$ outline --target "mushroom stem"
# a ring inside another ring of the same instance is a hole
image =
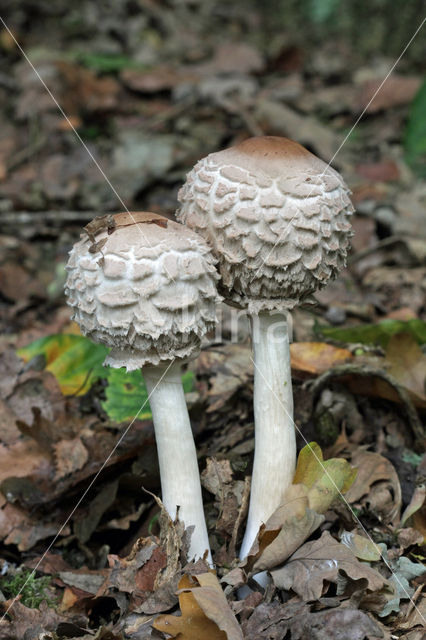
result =
[[[255,432],[255,451],[252,476],[251,495],[247,525],[240,553],[241,560],[247,556],[259,530],[281,503],[285,491],[292,481],[295,469],[296,445],[293,418],[293,405],[288,327],[285,315],[278,313],[263,313],[251,317],[254,358],[254,410]]]
[[[179,505],[179,519],[184,523],[186,528],[193,526],[189,550],[189,558],[202,558],[207,550],[207,562],[212,566],[212,561],[203,507],[200,479],[195,445],[181,379],[181,364],[175,361],[167,370],[167,365],[143,368],[143,374],[149,395],[149,400],[153,418],[159,462],[163,503],[171,518],[175,519]]]

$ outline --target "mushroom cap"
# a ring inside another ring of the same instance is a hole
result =
[[[344,266],[352,232],[348,217],[354,212],[349,197],[350,191],[336,171],[296,142],[285,138],[266,136],[249,139],[236,146],[209,155],[197,163],[187,176],[187,180],[177,196],[181,205],[177,213],[179,220],[202,235],[209,244],[218,260],[221,279],[220,291],[228,303],[245,308],[255,314],[262,311],[291,309],[299,302],[327,283]]]
[[[112,348],[104,363],[117,368],[124,366],[130,371],[148,364],[155,365],[177,358],[185,360],[196,356],[199,351],[202,337],[215,325],[215,303],[221,299],[217,294],[215,261],[208,246],[202,238],[184,226],[153,213],[140,212],[100,217],[91,222],[71,251],[66,268],[68,273],[65,289],[69,304],[74,310],[73,317],[85,335]]]

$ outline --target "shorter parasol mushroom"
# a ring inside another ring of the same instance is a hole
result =
[[[187,527],[193,527],[189,551],[190,558],[201,558],[207,553],[207,560],[212,563],[203,509],[197,457],[181,380],[181,365],[198,354],[203,336],[215,326],[215,304],[221,298],[217,295],[215,262],[207,245],[197,234],[183,226],[153,213],[139,212],[97,218],[86,227],[86,232],[72,249],[67,266],[68,276],[66,284],[68,303],[74,310],[74,317],[84,335],[111,348],[104,363],[116,368],[125,367],[129,371],[142,368],[149,395],[154,424],[159,461],[163,503],[173,520],[179,508],[179,518]]]

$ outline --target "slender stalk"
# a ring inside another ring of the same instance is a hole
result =
[[[150,399],[150,404],[153,418],[161,478],[162,500],[171,518],[175,519],[179,505],[179,519],[184,522],[185,527],[194,526],[189,549],[189,557],[199,559],[208,550],[207,561],[212,564],[211,555],[203,508],[200,479],[196,451],[181,379],[181,365],[175,361],[161,380],[167,366],[147,367],[142,370]]]
[[[248,521],[240,553],[242,559],[247,556],[262,523],[264,524],[281,503],[285,491],[292,481],[295,469],[296,447],[293,419],[293,404],[288,327],[285,316],[277,313],[273,315],[263,313],[251,317],[254,358],[254,409],[255,431],[255,450]]]

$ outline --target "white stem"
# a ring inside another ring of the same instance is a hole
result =
[[[181,365],[175,361],[161,380],[167,366],[147,367],[142,371],[150,398],[149,400],[153,417],[159,462],[163,503],[171,518],[175,519],[179,505],[179,518],[187,527],[194,526],[189,549],[189,558],[199,559],[208,551],[207,562],[212,566],[212,560],[203,508],[201,488],[196,451],[181,379]]]
[[[252,316],[252,337],[254,356],[254,409],[255,431],[255,449],[248,520],[240,554],[241,560],[247,556],[262,523],[265,523],[282,502],[284,492],[291,483],[294,475],[296,456],[296,446],[293,419],[293,403],[288,329],[285,316],[277,313],[273,315],[263,313],[258,316]]]

